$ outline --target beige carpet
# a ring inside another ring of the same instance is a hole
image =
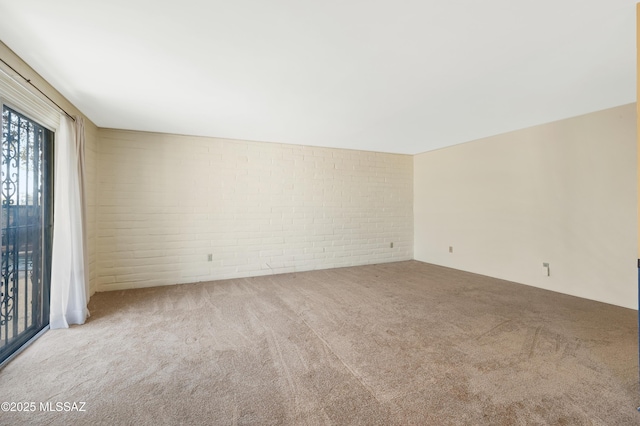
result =
[[[0,412],[1,425],[39,424],[136,425],[158,424],[359,425],[510,425],[523,424],[584,425],[640,425],[638,382],[637,320],[635,311],[413,261],[177,286],[94,294],[90,304],[92,315],[87,324],[67,330],[50,331],[0,371],[0,401],[36,402],[36,412]],[[40,402],[55,408],[57,402],[86,402],[83,412],[41,411]]]

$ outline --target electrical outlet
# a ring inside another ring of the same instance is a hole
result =
[[[453,253],[453,246],[449,246],[449,253]]]
[[[549,263],[545,262],[543,264],[543,275],[546,276],[550,276],[550,267]]]
[[[213,258],[212,254],[208,254],[208,261],[211,262]]]
[[[390,248],[393,248],[394,247],[394,243],[392,241],[390,244]]]

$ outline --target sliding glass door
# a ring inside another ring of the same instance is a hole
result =
[[[52,229],[53,133],[36,122],[11,108],[3,105],[2,118],[2,144],[0,168],[0,197],[1,201],[0,216],[1,242],[0,273],[0,364],[8,358],[49,324],[49,299]]]

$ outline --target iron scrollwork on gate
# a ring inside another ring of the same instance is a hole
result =
[[[8,107],[4,106],[2,121],[2,146],[0,161],[0,226],[2,233],[2,250],[0,258],[0,352],[28,330],[40,321],[39,308],[41,277],[40,270],[42,250],[42,218],[41,205],[43,184],[42,163],[43,154],[42,149],[45,129],[30,119]]]

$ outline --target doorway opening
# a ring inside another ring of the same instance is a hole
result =
[[[52,204],[53,162],[53,132],[8,106],[3,105],[2,118],[2,146],[0,154],[0,219],[1,241],[0,272],[0,366],[49,325],[49,300],[53,214]]]

